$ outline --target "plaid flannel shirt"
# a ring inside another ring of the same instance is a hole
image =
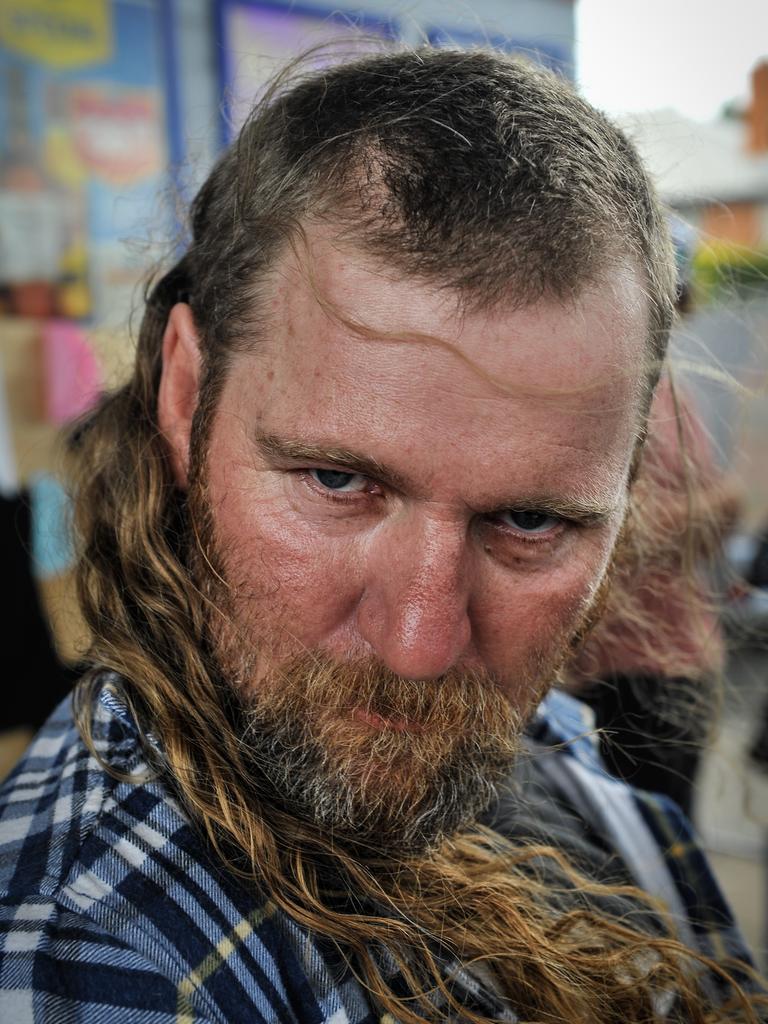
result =
[[[83,745],[66,700],[50,718],[0,792],[0,1020],[13,1024],[36,1022],[155,1024],[244,1021],[277,1024],[372,1024],[380,1018],[333,946],[308,932],[220,868],[163,781],[149,775],[135,724],[108,677],[99,696],[94,728],[95,748],[124,781],[104,770]],[[689,827],[674,805],[642,795],[607,777],[600,768],[578,703],[555,693],[548,698],[532,725],[535,745],[568,744],[550,752],[555,783],[594,830],[615,846],[637,883],[665,898],[691,944],[704,951],[747,957],[743,943]],[[464,1002],[500,1020],[516,1021],[515,1015],[477,978],[455,965],[445,965]]]

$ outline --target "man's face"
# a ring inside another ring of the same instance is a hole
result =
[[[419,802],[437,799],[425,781],[457,774],[485,730],[497,734],[488,763],[502,760],[512,731],[552,679],[604,576],[625,510],[628,468],[639,422],[639,397],[648,320],[639,282],[626,271],[567,305],[556,302],[461,315],[454,295],[378,271],[361,256],[314,236],[309,267],[287,257],[275,273],[264,340],[235,355],[210,427],[202,470],[189,502],[207,552],[195,563],[222,614],[210,621],[220,664],[258,714],[261,729],[282,734],[277,746],[315,745],[315,757],[283,774],[327,772],[321,786],[346,785],[346,815],[360,814],[374,790],[390,806],[418,783]],[[167,398],[161,393],[161,422],[172,422],[174,360],[185,361],[184,345],[169,346],[166,358]],[[173,445],[178,478],[186,483],[184,431]],[[492,709],[473,716],[465,707],[491,691]],[[312,664],[329,671],[324,683],[306,683]]]

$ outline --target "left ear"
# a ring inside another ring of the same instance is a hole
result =
[[[158,395],[158,420],[161,431],[168,446],[175,482],[180,489],[186,490],[188,485],[190,439],[193,419],[198,404],[201,360],[198,336],[189,305],[179,302],[171,309],[163,338],[162,371]]]

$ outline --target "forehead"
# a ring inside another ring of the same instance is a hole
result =
[[[623,471],[638,427],[647,333],[646,303],[638,276],[621,266],[605,281],[566,303],[552,300],[517,309],[512,303],[481,312],[465,312],[454,294],[375,265],[323,236],[312,238],[307,253],[288,255],[274,272],[266,311],[267,329],[234,377],[251,412],[266,429],[357,446],[369,444],[415,457],[428,450],[434,458],[492,460],[524,450],[533,462],[556,449],[584,452]]]
[[[529,382],[539,390],[582,390],[617,375],[642,380],[649,317],[646,296],[639,273],[620,261],[597,283],[587,286],[570,300],[549,299],[521,308],[513,301],[475,312],[467,312],[460,297],[453,291],[400,273],[337,241],[330,229],[314,228],[303,235],[304,245],[287,252],[271,276],[269,310],[273,327],[288,327],[288,341],[306,342],[319,331],[327,344],[347,337],[380,342],[436,342],[492,377],[502,386],[520,385],[519,372],[531,368]],[[547,359],[547,349],[557,358]]]

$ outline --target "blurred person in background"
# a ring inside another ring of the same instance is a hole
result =
[[[740,516],[741,488],[737,481],[720,467],[692,393],[666,371],[655,392],[634,488],[632,505],[618,565],[601,619],[567,673],[571,690],[594,710],[604,760],[610,771],[638,787],[672,797],[690,817],[693,811],[696,778],[703,748],[711,729],[724,666],[725,644],[714,591],[707,569],[722,553],[722,543]],[[692,262],[697,234],[677,217],[669,217],[678,277],[677,312],[684,316],[692,310]]]
[[[0,1016],[15,1021],[267,1021],[271,1022],[566,1021],[576,1024],[758,1022],[765,1001],[739,933],[680,811],[607,776],[583,733],[582,706],[550,685],[596,613],[628,510],[633,465],[666,348],[675,295],[674,263],[663,212],[631,143],[561,78],[495,53],[422,50],[369,57],[276,83],[193,201],[188,250],[149,292],[132,376],[80,429],[77,509],[80,594],[91,633],[90,669],[70,703],[56,711],[0,793]]]
[[[768,524],[766,524],[758,536],[755,554],[744,581],[751,586],[757,588],[768,589]],[[763,706],[760,724],[749,750],[750,759],[754,766],[768,773],[768,700]]]
[[[711,726],[724,666],[724,637],[706,564],[721,554],[722,538],[734,527],[740,509],[739,486],[717,466],[708,436],[689,393],[665,374],[657,389],[649,419],[647,436],[634,488],[631,516],[604,613],[568,673],[572,690],[594,710],[604,759],[610,771],[641,788],[671,796],[688,815],[692,814],[698,765]]]

